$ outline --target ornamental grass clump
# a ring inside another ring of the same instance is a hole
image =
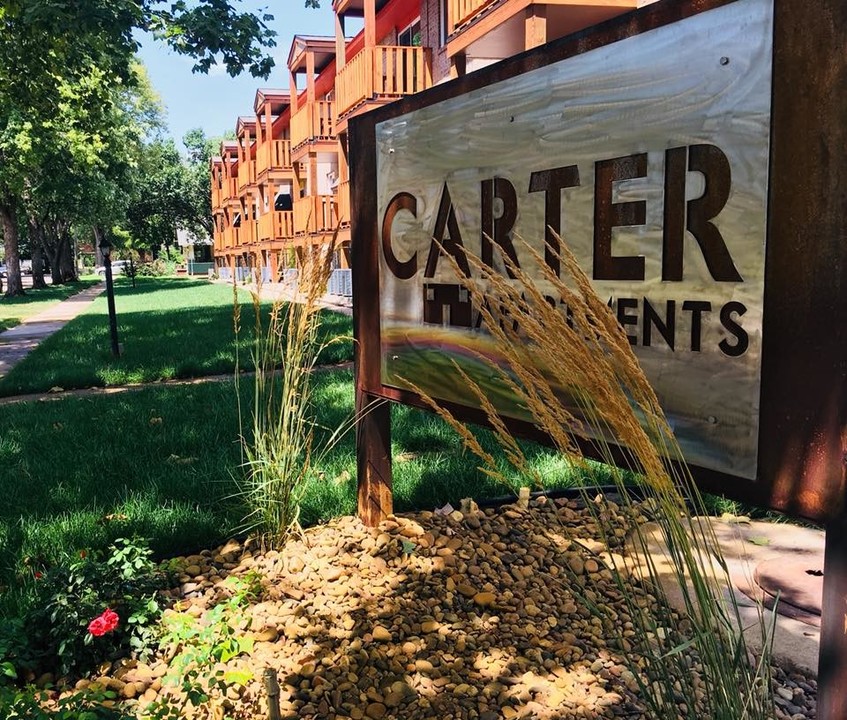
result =
[[[597,295],[570,250],[558,239],[562,250],[547,249],[558,256],[561,278],[534,249],[526,245],[524,267],[535,266],[539,281],[501,252],[505,274],[467,253],[472,277],[464,276],[451,254],[444,252],[492,339],[499,362],[480,356],[553,443],[575,465],[592,473],[582,451],[586,437],[604,462],[625,468],[612,471],[619,512],[609,512],[609,504],[585,490],[583,499],[607,548],[602,556],[624,601],[623,610],[600,609],[596,594],[583,578],[573,578],[574,591],[615,636],[611,644],[628,664],[651,719],[768,720],[774,717],[770,657],[771,630],[759,606],[757,620],[749,628],[731,590],[728,571],[701,499],[654,392],[641,369],[624,332],[608,305]],[[510,462],[543,489],[543,478],[531,473],[523,453],[481,385],[456,365],[456,370],[474,392]],[[470,430],[411,381],[407,383],[459,432],[467,446],[479,456],[488,475],[499,475],[489,453],[484,452]],[[639,517],[645,510],[651,515],[653,536],[649,525],[634,524],[625,556],[619,550],[620,517]],[[647,586],[656,604],[639,602],[632,583]],[[744,633],[757,633],[760,650],[754,655]],[[674,610],[667,598],[671,591],[679,599]]]
[[[266,546],[279,546],[298,525],[300,503],[307,485],[314,475],[317,462],[337,438],[337,433],[318,448],[315,441],[316,424],[311,406],[312,374],[321,353],[327,346],[341,338],[320,339],[321,317],[321,299],[325,293],[332,270],[332,261],[336,248],[337,232],[329,243],[304,249],[299,255],[297,278],[290,282],[286,296],[274,301],[267,324],[263,320],[261,309],[262,282],[257,276],[251,291],[254,314],[253,344],[251,350],[251,362],[255,373],[252,400],[248,423],[240,422],[245,474],[240,495],[249,509],[242,530],[255,533]],[[240,326],[239,306],[236,297],[235,310],[236,336]],[[245,417],[239,401],[239,418]]]

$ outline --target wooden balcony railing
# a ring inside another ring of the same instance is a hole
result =
[[[337,191],[338,215],[338,220],[341,225],[349,225],[351,216],[350,199],[350,185],[349,180],[339,183]]]
[[[374,100],[389,100],[405,95],[417,93],[431,86],[431,67],[429,50],[421,47],[378,46],[371,48],[365,48],[350,60],[339,72],[336,78],[337,113],[341,117],[362,103]]]
[[[236,227],[225,228],[222,235],[223,237],[223,249],[228,250],[234,249],[240,246],[240,228]]]
[[[240,191],[250,185],[255,184],[256,180],[256,164],[252,160],[239,164],[238,177],[238,185]]]
[[[447,9],[447,34],[450,35],[458,28],[471,20],[484,9],[498,2],[500,0],[448,0]]]
[[[308,103],[291,117],[291,147],[295,148],[304,143],[316,139],[331,139],[335,137],[334,130],[334,101],[322,101]]]
[[[261,144],[257,150],[256,171],[257,175],[268,170],[288,169],[292,167],[290,155],[291,143],[289,140],[275,140],[270,142]]]
[[[259,241],[270,241],[282,239],[288,239],[294,236],[294,215],[292,211],[274,211],[263,214],[259,219]]]
[[[243,219],[240,226],[240,240],[242,245],[251,244],[257,242],[257,223],[255,220]]]
[[[222,202],[226,202],[228,200],[237,198],[238,194],[237,186],[237,182],[235,178],[228,179],[224,178],[222,185],[221,194]]]
[[[334,231],[338,223],[335,196],[329,195],[320,195],[296,199],[293,204],[295,233],[307,233],[330,232]]]
[[[213,211],[216,209],[221,207],[223,196],[222,188],[218,186],[218,181],[212,176],[211,183],[211,207]]]

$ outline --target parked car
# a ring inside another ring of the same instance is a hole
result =
[[[0,264],[0,278],[6,278],[7,276],[7,268],[5,264]]]
[[[125,269],[130,265],[129,261],[123,260],[119,260],[115,261],[112,261],[111,265],[112,275],[115,276],[125,273]],[[95,269],[95,273],[101,277],[105,277],[106,271],[105,266],[100,266]]]

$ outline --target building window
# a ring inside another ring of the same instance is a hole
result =
[[[419,18],[398,34],[398,39],[397,44],[402,47],[417,47],[421,46],[421,29],[420,18]]]

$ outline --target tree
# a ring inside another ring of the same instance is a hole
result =
[[[253,76],[266,78],[275,64],[264,48],[274,47],[276,33],[266,26],[274,17],[266,13],[259,16],[252,13],[236,11],[234,0],[196,0],[190,4],[182,0],[31,0],[4,0],[0,15],[7,29],[14,31],[27,30],[29,34],[57,40],[51,44],[63,57],[55,58],[61,61],[81,49],[98,54],[126,79],[131,73],[132,56],[138,49],[138,31],[148,32],[178,52],[196,60],[194,71],[206,72],[220,61],[232,77],[248,70]]]
[[[263,49],[274,46],[274,33],[265,26],[272,16],[235,12],[231,0],[197,0],[190,7],[182,0],[5,0],[0,7],[0,215],[9,280],[7,295],[22,294],[18,236],[18,217],[37,192],[32,179],[58,154],[54,148],[58,139],[68,140],[75,158],[97,167],[101,151],[96,124],[98,110],[90,105],[92,70],[101,84],[130,86],[135,80],[133,65],[137,31],[148,31],[180,53],[196,59],[195,71],[205,72],[220,60],[232,76],[246,70],[257,76],[266,77],[274,63]],[[80,127],[59,128],[54,118],[76,109]],[[108,185],[111,165],[100,163],[98,171]],[[96,200],[97,190],[89,184],[87,202]],[[106,191],[99,200],[108,201],[110,193]],[[110,113],[101,115],[109,123]]]
[[[209,166],[211,158],[218,153],[221,142],[228,139],[234,139],[234,134],[207,138],[201,128],[196,128],[187,132],[183,138],[183,143],[187,152],[189,183],[188,195],[197,223],[186,228],[196,233],[211,237],[214,230],[211,212],[211,178]]]
[[[32,226],[39,228],[36,236],[50,261],[54,284],[76,279],[71,227],[75,223],[97,228],[101,232],[122,218],[127,206],[126,189],[137,166],[145,138],[158,133],[162,125],[161,106],[141,66],[133,66],[134,80],[127,85],[113,85],[106,74],[93,66],[85,79],[59,88],[58,93],[70,101],[60,104],[50,144],[41,153],[39,165],[31,170],[30,183],[31,191],[26,208]]]
[[[143,147],[141,160],[134,173],[128,208],[126,229],[142,246],[154,249],[163,246],[168,248],[175,243],[177,228],[196,225],[197,219],[190,198],[190,181],[189,172],[173,142],[158,140]]]

